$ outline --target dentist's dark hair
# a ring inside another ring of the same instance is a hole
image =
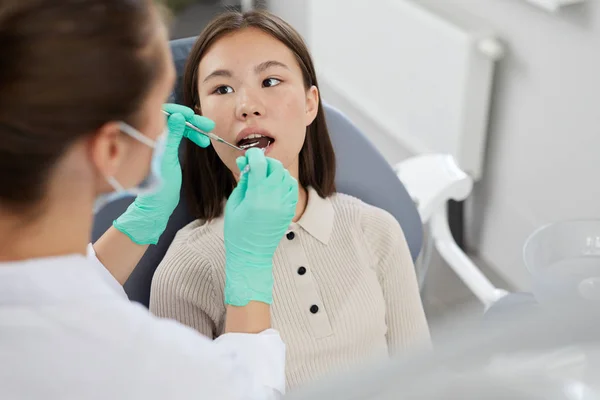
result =
[[[303,75],[304,83],[307,90],[312,86],[318,87],[315,69],[308,48],[297,31],[282,19],[264,10],[255,10],[245,13],[230,11],[215,17],[201,33],[191,51],[186,65],[183,83],[183,104],[201,113],[201,106],[198,91],[198,76],[199,64],[206,53],[219,39],[228,34],[248,28],[258,29],[272,36],[288,47],[295,56]],[[220,159],[211,145],[205,149],[189,144],[186,149],[183,171],[185,189],[190,210],[194,217],[205,220],[209,220],[221,216],[224,206],[224,199],[228,198],[236,184],[234,176]],[[335,156],[328,130],[322,105],[319,100],[318,110],[315,120],[307,127],[306,138],[299,155],[299,183],[304,187],[312,187],[323,199],[335,193]]]
[[[97,131],[106,122],[122,120],[137,126],[140,106],[164,67],[162,50],[155,39],[162,16],[151,0],[0,0],[0,207],[21,212],[30,210],[44,199],[53,168],[73,143]]]

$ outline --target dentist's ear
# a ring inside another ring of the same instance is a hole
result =
[[[101,176],[106,177],[115,175],[125,158],[127,145],[121,134],[118,123],[114,122],[110,122],[103,125],[90,137],[89,146],[90,156],[96,168]]]
[[[313,122],[317,115],[320,98],[319,97],[319,91],[317,87],[313,85],[307,90],[306,95],[306,103],[305,112],[306,118],[305,125],[308,126]]]

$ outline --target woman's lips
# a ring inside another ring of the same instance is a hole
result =
[[[271,138],[273,138],[273,136],[266,130],[256,126],[252,127],[247,127],[243,129],[237,134],[235,139],[237,144],[238,143],[247,138],[250,136],[256,135],[263,136]]]

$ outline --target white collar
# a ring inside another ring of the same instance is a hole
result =
[[[314,188],[309,187],[307,191],[307,204],[304,213],[297,223],[291,223],[292,228],[299,226],[315,238],[324,244],[328,244],[333,228],[335,213],[333,206],[329,198],[321,198]],[[209,224],[211,229],[223,240],[224,224],[224,216],[212,220]]]

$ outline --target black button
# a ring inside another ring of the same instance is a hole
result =
[[[302,266],[300,267],[299,267],[297,272],[298,272],[299,275],[304,275],[306,272],[306,268]]]
[[[310,312],[314,314],[315,314],[319,311],[319,307],[316,305],[312,305],[310,308]]]
[[[293,240],[295,237],[295,233],[293,232],[288,232],[286,236],[288,240]]]

